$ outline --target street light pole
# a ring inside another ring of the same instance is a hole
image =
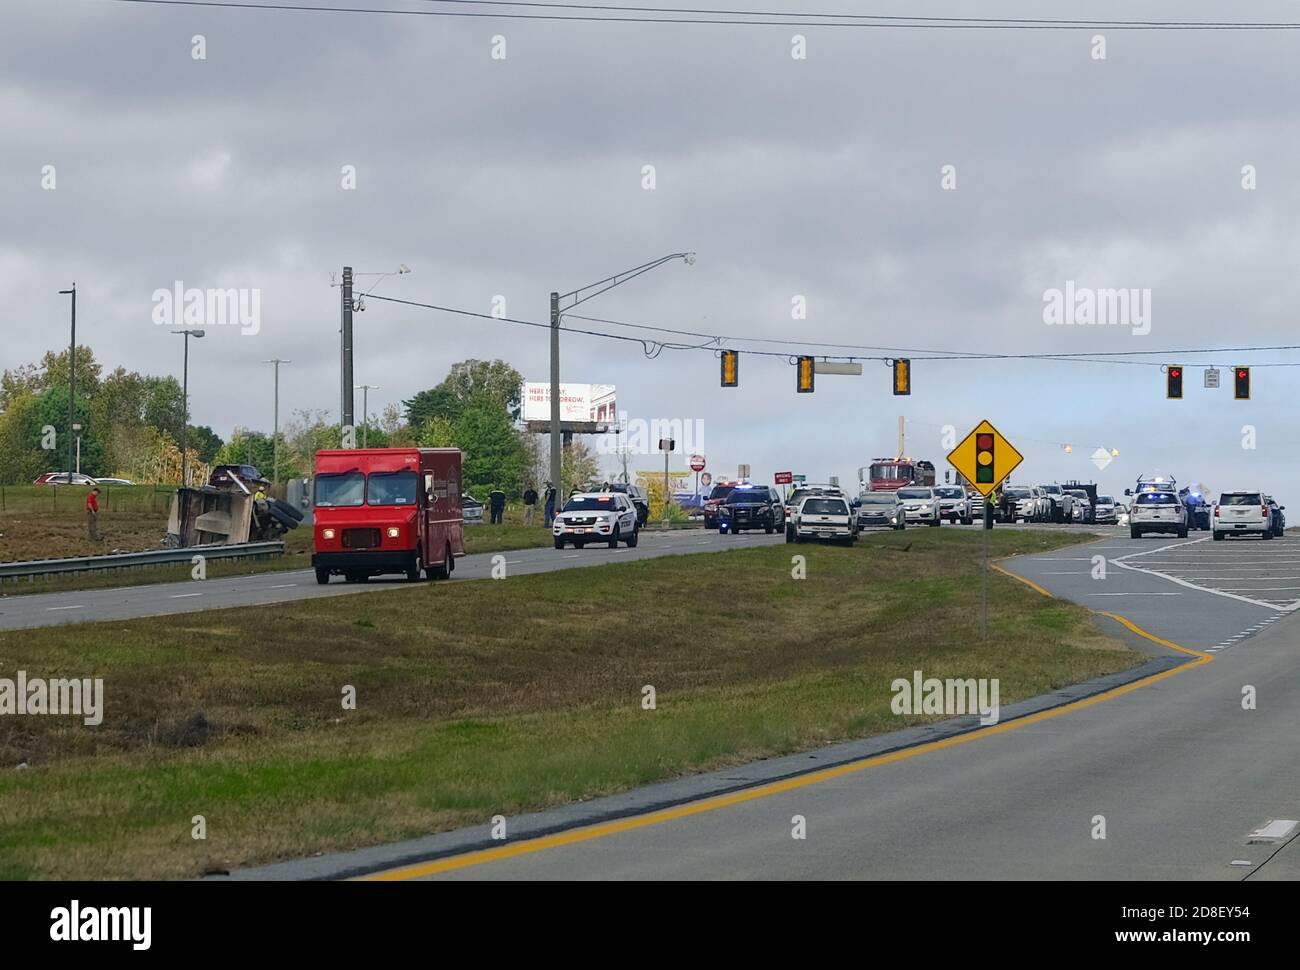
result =
[[[181,439],[181,488],[187,487],[187,465],[188,397],[188,341],[191,335],[197,339],[204,337],[205,331],[201,329],[185,330],[172,332],[184,336],[183,368],[183,401]]]
[[[559,495],[562,488],[562,461],[560,391],[559,340],[560,326],[563,314],[584,302],[675,259],[681,259],[688,265],[692,265],[696,259],[694,251],[667,255],[564,294],[551,292],[550,335],[550,418],[551,480]]]
[[[358,385],[354,388],[363,390],[362,438],[362,448],[367,447],[368,441],[368,391],[371,389],[379,389],[378,385]]]
[[[273,416],[273,483],[278,481],[278,414],[279,392],[279,368],[281,364],[287,364],[292,362],[286,359],[275,358],[262,362],[274,365],[274,393]]]
[[[75,281],[70,290],[59,291],[61,295],[71,295],[71,329],[69,362],[70,372],[70,384],[68,454],[68,469],[70,473],[73,466],[73,453],[75,434],[75,393],[76,389],[75,372],[76,330],[76,286]]]

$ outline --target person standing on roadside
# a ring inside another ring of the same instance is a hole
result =
[[[524,514],[524,523],[527,527],[533,525],[535,508],[538,498],[538,493],[530,482],[523,494]]]
[[[99,506],[98,502],[99,488],[93,488],[87,495],[85,504],[88,535],[90,541],[100,541],[100,536],[98,532]]]
[[[545,499],[544,512],[544,521],[547,528],[551,527],[555,516],[556,488],[552,483],[546,482],[544,490]]]
[[[490,523],[498,525],[503,524],[503,514],[506,501],[506,495],[504,491],[500,489],[494,489],[489,493]]]

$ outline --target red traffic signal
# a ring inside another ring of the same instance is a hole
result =
[[[1250,367],[1237,366],[1234,370],[1234,397],[1238,400],[1245,400],[1250,399],[1251,395],[1250,388]]]
[[[1183,365],[1167,365],[1166,369],[1167,385],[1167,398],[1172,399],[1183,399]]]

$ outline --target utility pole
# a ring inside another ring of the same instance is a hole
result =
[[[369,419],[368,404],[368,391],[371,389],[379,389],[379,385],[370,385],[358,385],[354,388],[363,390],[362,436],[362,448],[367,447],[368,439],[368,423]]]
[[[75,281],[70,290],[60,291],[60,295],[71,295],[71,330],[69,367],[70,365],[70,394],[68,423],[69,427],[68,440],[68,470],[71,474],[73,467],[73,456],[74,442],[76,437],[74,428],[75,422],[75,395],[76,387],[75,372],[76,328],[76,286]]]
[[[550,442],[551,454],[550,458],[551,480],[559,496],[562,490],[562,455],[561,432],[560,379],[559,350],[560,346],[560,294],[554,290],[550,295]]]
[[[172,331],[172,333],[183,336],[184,347],[183,362],[183,399],[181,441],[181,488],[187,488],[187,453],[188,409],[188,342],[191,336],[197,339],[205,337],[205,331],[201,329],[188,329],[179,331]]]
[[[354,425],[353,371],[353,271],[351,266],[344,266],[341,289],[341,391],[340,418],[341,428]]]
[[[290,360],[275,358],[262,362],[274,365],[274,393],[273,416],[273,483],[278,482],[278,414],[279,392],[279,369],[281,364],[289,364]]]

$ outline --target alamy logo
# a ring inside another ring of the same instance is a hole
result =
[[[154,305],[151,317],[155,325],[197,327],[238,326],[242,335],[256,335],[260,330],[260,289],[210,289],[186,288],[183,281],[177,280],[171,290],[159,288],[154,291],[151,298]]]
[[[18,670],[16,679],[0,678],[0,715],[31,715],[82,716],[85,726],[98,726],[103,720],[103,679],[28,678],[26,670]]]
[[[1095,289],[1077,286],[1073,280],[1068,280],[1063,289],[1052,288],[1044,291],[1043,322],[1049,325],[1106,326],[1129,326],[1134,336],[1148,335],[1151,327],[1151,289]]]
[[[617,428],[623,429],[618,433],[610,432],[597,437],[596,448],[598,454],[611,455],[624,453],[641,455],[660,454],[658,444],[661,439],[669,439],[675,442],[674,453],[691,454],[704,453],[704,421],[700,418],[653,418],[648,421],[642,418],[629,418],[626,411],[619,411]]]
[[[79,901],[74,898],[69,907],[57,907],[51,910],[50,939],[57,942],[114,941],[131,941],[133,950],[148,950],[151,945],[151,907],[81,907]]]
[[[976,678],[941,680],[937,678],[923,679],[923,672],[915,669],[912,680],[898,678],[891,682],[891,690],[894,694],[890,707],[895,715],[928,714],[955,716],[979,713],[981,725],[989,726],[999,722],[999,679]]]

